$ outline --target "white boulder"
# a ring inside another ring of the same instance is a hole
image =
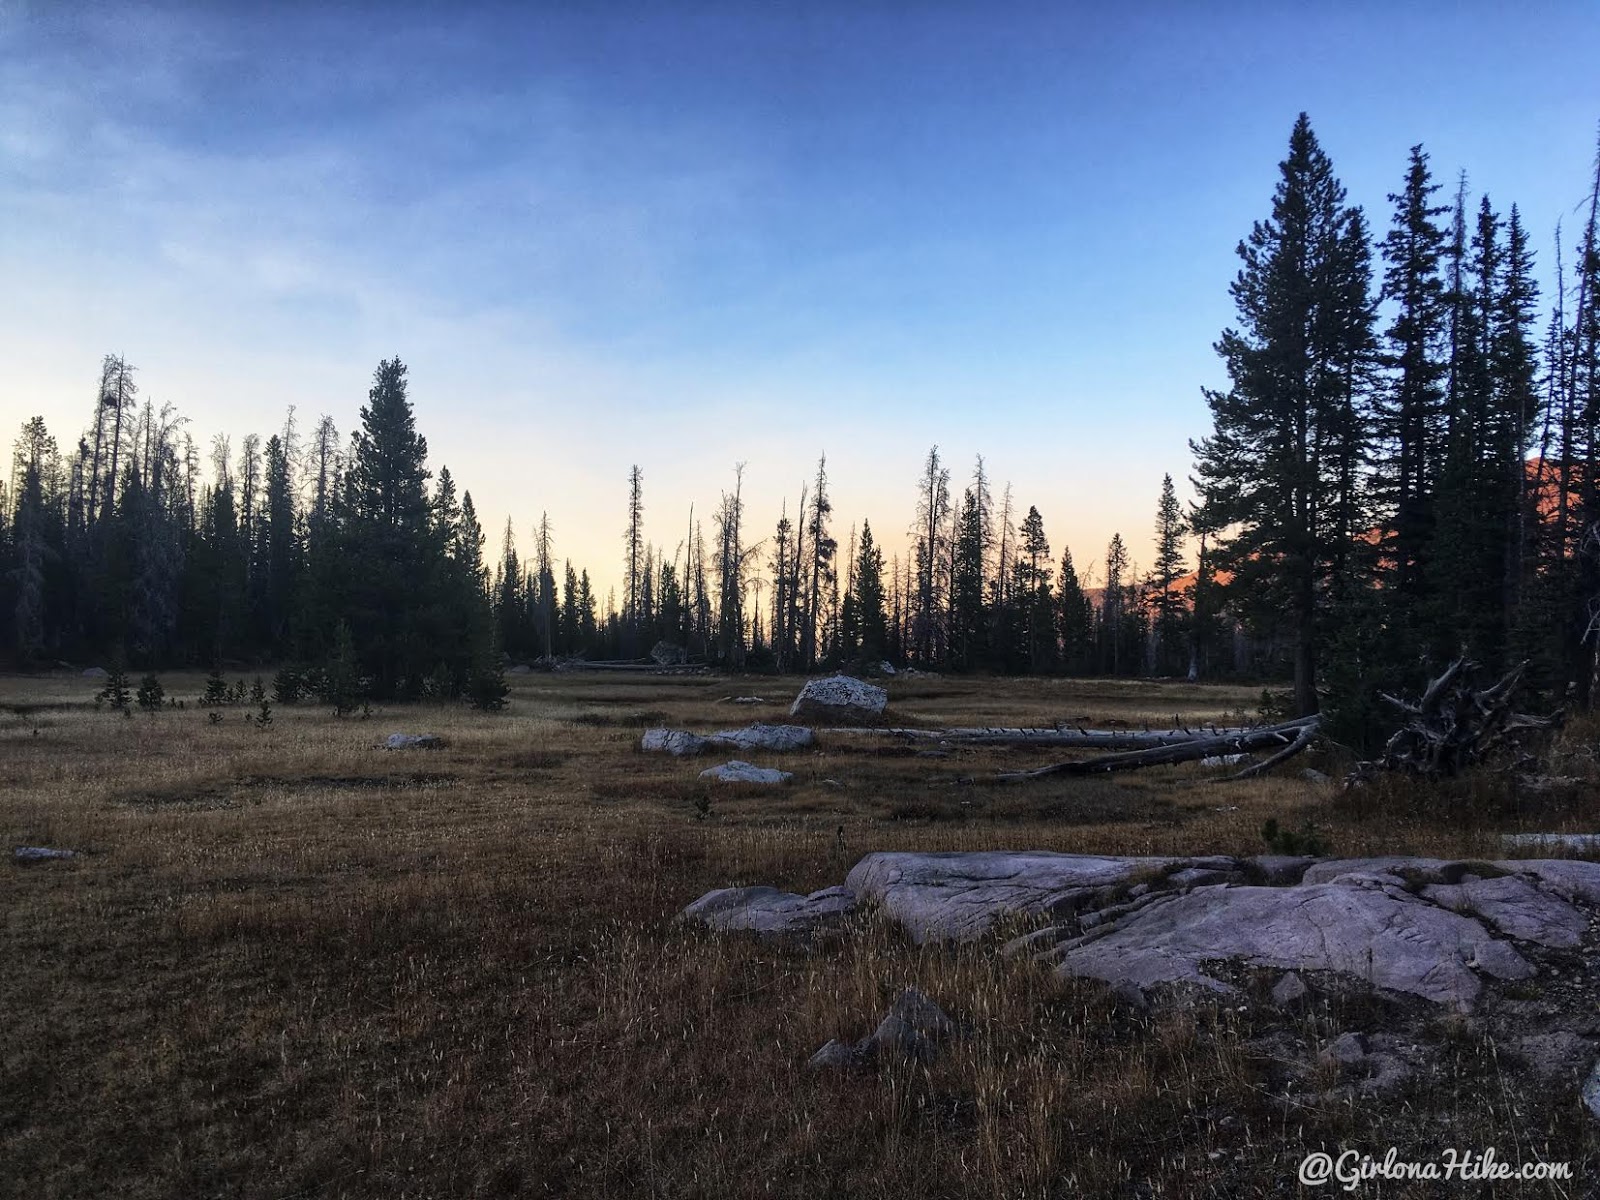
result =
[[[740,760],[734,760],[721,765],[709,768],[701,772],[699,778],[718,782],[770,785],[788,783],[792,778],[792,774],[769,768],[761,768]]]
[[[790,716],[803,719],[840,720],[868,720],[881,716],[887,706],[888,696],[887,690],[843,674],[807,682],[791,707]]]

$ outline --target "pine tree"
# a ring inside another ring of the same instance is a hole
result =
[[[414,413],[407,394],[405,366],[395,358],[379,364],[353,443],[348,475],[349,509],[343,532],[346,545],[345,606],[358,658],[379,696],[412,696],[420,694],[424,679],[440,675],[464,676],[473,650],[469,644],[439,641],[444,548],[437,534],[427,490],[427,442],[416,432]]]
[[[1153,618],[1155,673],[1165,675],[1178,673],[1184,661],[1181,643],[1187,607],[1184,597],[1175,586],[1186,569],[1183,550],[1183,539],[1187,531],[1171,475],[1165,474],[1158,504],[1155,531],[1156,558],[1147,581]]]
[[[1231,289],[1242,328],[1225,330],[1216,347],[1233,383],[1228,391],[1206,390],[1214,433],[1194,444],[1205,527],[1217,532],[1216,557],[1233,574],[1228,589],[1239,608],[1260,620],[1282,621],[1293,649],[1294,706],[1302,714],[1317,710],[1318,657],[1325,635],[1318,622],[1320,595],[1339,571],[1350,570],[1352,547],[1361,530],[1351,527],[1352,477],[1369,437],[1363,388],[1371,339],[1372,306],[1366,289],[1368,253],[1359,211],[1345,205],[1345,194],[1303,113],[1295,124],[1268,220],[1257,223],[1237,251],[1244,264]]]
[[[1394,564],[1393,585],[1398,595],[1413,602],[1424,590],[1423,570],[1434,528],[1434,493],[1447,441],[1444,382],[1450,365],[1445,352],[1449,304],[1440,264],[1447,250],[1446,233],[1435,221],[1450,208],[1430,203],[1440,186],[1432,182],[1427,156],[1420,145],[1412,147],[1404,191],[1388,196],[1394,207],[1393,225],[1384,242],[1385,273],[1382,297],[1395,306],[1396,316],[1386,335],[1394,381],[1384,409],[1385,471],[1391,479],[1391,554]]]
[[[982,664],[986,657],[986,637],[987,614],[984,608],[985,538],[983,509],[975,488],[970,488],[964,493],[954,549],[949,630],[949,657],[952,666],[962,670],[971,670]]]

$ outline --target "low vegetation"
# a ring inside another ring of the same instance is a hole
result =
[[[1338,997],[1292,1018],[1265,1004],[1129,1011],[1098,984],[1061,985],[1032,963],[1000,960],[992,947],[920,948],[876,923],[810,948],[707,935],[673,922],[681,907],[712,887],[758,882],[803,891],[836,883],[867,850],[1031,848],[1114,853],[1261,853],[1267,823],[1344,854],[1409,853],[1498,858],[1497,830],[1593,827],[1592,788],[1522,800],[1493,780],[1465,778],[1436,793],[1393,780],[1349,797],[1300,776],[1312,753],[1278,776],[1242,781],[1191,763],[1115,777],[1045,779],[1022,789],[986,780],[1039,759],[1038,752],[974,746],[934,759],[892,742],[824,737],[816,750],[768,756],[796,779],[777,793],[703,785],[692,763],[634,750],[650,723],[706,731],[781,714],[779,704],[735,709],[721,698],[758,689],[720,677],[515,676],[506,713],[427,705],[335,717],[320,703],[200,708],[204,676],[164,676],[168,707],[124,714],[94,705],[98,682],[76,678],[0,679],[0,823],[9,844],[77,848],[79,858],[6,868],[0,1116],[1,1189],[31,1196],[653,1195],[1126,1196],[1293,1194],[1297,1162],[1316,1147],[1432,1159],[1447,1143],[1580,1164],[1599,1147],[1574,1093],[1527,1086],[1473,1021],[1431,1015],[1450,1051],[1443,1078],[1380,1101],[1296,1108],[1274,1097],[1274,1061],[1249,1043],[1279,1029],[1314,1042],[1351,1027],[1388,1001]],[[1260,688],[928,677],[890,683],[898,723],[934,725],[1219,721],[1255,707]],[[805,1059],[828,1038],[859,1039],[904,986],[918,986],[974,1032],[932,1065],[833,1078],[807,1074]],[[1558,744],[1560,771],[1593,782],[1595,727],[1579,723]],[[390,752],[377,748],[397,728],[440,734],[439,748]],[[764,680],[763,695],[792,696],[791,681]],[[1516,1194],[1579,1194],[1541,1183]]]

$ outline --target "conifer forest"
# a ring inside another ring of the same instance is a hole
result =
[[[1527,660],[1530,682],[1554,701],[1592,705],[1600,630],[1600,171],[1570,227],[1529,230],[1514,200],[1515,179],[1480,193],[1414,146],[1386,197],[1350,197],[1306,116],[1300,116],[1258,219],[1239,244],[1233,323],[1218,334],[1219,385],[1203,392],[1212,418],[1151,500],[1153,553],[1137,563],[1147,530],[1120,530],[1105,547],[1052,545],[1046,513],[946,447],[932,447],[905,493],[915,518],[835,511],[825,457],[781,513],[749,513],[735,469],[712,511],[685,513],[679,541],[654,545],[642,535],[651,464],[618,465],[619,546],[558,546],[546,517],[479,513],[468,482],[433,462],[401,358],[380,362],[353,431],[290,409],[276,431],[201,431],[149,396],[136,356],[106,355],[84,396],[85,428],[55,431],[33,417],[18,432],[0,510],[0,656],[23,669],[115,660],[134,670],[280,665],[326,674],[336,662],[374,699],[467,696],[512,663],[663,658],[759,673],[887,664],[961,672],[1238,679],[1286,686],[1294,713],[1325,712],[1329,729],[1360,745],[1377,735],[1376,694],[1414,688],[1459,653],[1496,670]],[[602,596],[589,571],[602,558],[623,582]]]

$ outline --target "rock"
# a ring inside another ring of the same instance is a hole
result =
[[[1147,1011],[1150,1007],[1149,999],[1143,988],[1130,980],[1121,980],[1111,985],[1111,995],[1116,1003],[1138,1012]]]
[[[1591,1045],[1586,1039],[1571,1031],[1558,1031],[1550,1033],[1526,1036],[1519,1039],[1513,1046],[1517,1055],[1535,1076],[1544,1081],[1556,1081],[1576,1078],[1592,1054]]]
[[[792,774],[769,768],[761,768],[739,760],[733,760],[724,764],[702,770],[699,779],[728,783],[771,785],[787,783],[792,779]]]
[[[1261,855],[1246,860],[1247,866],[1254,869],[1263,883],[1272,886],[1283,886],[1299,883],[1308,867],[1317,860],[1307,856]]]
[[[856,1048],[868,1062],[887,1058],[895,1058],[927,1064],[935,1058],[936,1050],[931,1039],[921,1033],[900,1017],[890,1014],[884,1018],[872,1035],[865,1039]]]
[[[1314,768],[1302,768],[1301,777],[1306,781],[1315,784],[1324,784],[1330,782],[1330,777],[1325,773]]]
[[[892,677],[896,675],[896,669],[890,662],[883,661],[878,664],[879,673],[885,676]]]
[[[842,674],[807,682],[791,707],[790,714],[794,718],[843,721],[850,720],[857,721],[868,720],[881,716],[887,705],[888,695],[885,689]]]
[[[709,747],[708,738],[685,731],[658,728],[646,731],[641,740],[641,750],[649,752],[665,752],[674,756],[687,756],[699,754]]]
[[[867,1065],[864,1056],[853,1047],[840,1042],[836,1039],[831,1039],[812,1055],[807,1064],[808,1070],[824,1070],[833,1069],[848,1070],[859,1069]]]
[[[1588,1109],[1596,1118],[1600,1118],[1600,1062],[1597,1062],[1588,1075],[1581,1089],[1581,1098]]]
[[[1565,850],[1577,853],[1592,853],[1600,851],[1600,834],[1586,833],[1515,833],[1502,835],[1501,842],[1507,849],[1532,849],[1544,851]]]
[[[108,673],[104,668],[98,667],[91,667],[81,671],[82,678],[101,680],[108,678]]]
[[[387,738],[383,747],[387,750],[412,749],[429,749],[441,747],[444,741],[437,735],[423,734],[391,733]]]
[[[1291,971],[1284,974],[1271,991],[1271,997],[1274,1004],[1281,1008],[1290,1008],[1305,1000],[1310,995],[1310,989],[1298,973]]]
[[[1400,880],[1396,872],[1402,870],[1410,877],[1424,883],[1440,883],[1451,882],[1446,877],[1446,870],[1451,864],[1444,860],[1422,858],[1384,857],[1383,858],[1327,859],[1313,862],[1302,875],[1301,882],[1305,884],[1316,884],[1340,881],[1348,877],[1378,878]]]
[[[1600,864],[1585,861],[1562,859],[1541,860],[1508,860],[1493,864],[1496,868],[1530,877],[1542,888],[1567,900],[1576,899],[1595,907],[1600,907]]]
[[[1208,767],[1212,768],[1234,766],[1238,765],[1249,759],[1250,755],[1241,753],[1216,755],[1200,759],[1198,764],[1202,767]]]
[[[76,857],[78,852],[71,850],[32,846],[22,846],[14,849],[14,858],[20,862],[35,862],[52,860],[69,859]]]
[[[909,987],[902,991],[891,1008],[890,1015],[906,1022],[909,1027],[930,1038],[940,1040],[954,1036],[958,1031],[957,1026],[940,1007],[917,988]]]
[[[729,697],[728,702],[741,705],[765,704],[770,702],[763,697],[753,696],[745,696]]]
[[[1345,1067],[1354,1067],[1367,1057],[1368,1050],[1365,1038],[1361,1034],[1354,1032],[1346,1032],[1335,1039],[1322,1049],[1319,1056],[1324,1062]]]
[[[742,729],[723,731],[708,735],[700,735],[685,731],[662,729],[647,730],[641,740],[640,749],[649,752],[664,752],[677,756],[695,755],[712,748],[727,748],[741,750],[794,751],[814,744],[814,735],[808,727],[789,725],[768,725],[757,723]]]
[[[1133,881],[1140,874],[1154,875],[1171,866],[1189,864],[1200,860],[1074,855],[1045,852],[880,852],[867,855],[848,874],[845,884],[863,898],[877,903],[884,914],[903,926],[915,941],[973,940],[985,934],[1004,917],[1071,912],[1087,905],[1098,891]]]
[[[532,667],[528,664],[524,663],[513,666],[508,673],[512,675],[527,675],[532,673]]]
[[[784,892],[770,886],[719,889],[709,892],[685,908],[678,919],[702,923],[717,932],[746,930],[765,935],[808,934],[839,925],[857,906],[856,896],[847,888],[831,887],[806,895]]]
[[[1186,867],[1172,873],[1165,881],[1168,886],[1179,889],[1218,885],[1241,881],[1242,877],[1239,871],[1204,867]]]
[[[815,740],[812,730],[804,726],[788,725],[771,725],[756,723],[742,729],[718,732],[710,736],[709,741],[716,746],[746,750],[763,750],[777,752],[793,751],[812,746]]]
[[[1248,965],[1297,970],[1332,970],[1355,976],[1369,983],[1467,1009],[1475,1002],[1483,987],[1473,968],[1501,978],[1523,978],[1534,970],[1509,944],[1495,939],[1475,920],[1444,910],[1396,888],[1325,883],[1286,888],[1242,887],[1209,889],[1160,898],[1104,927],[1067,942],[1042,955],[1062,976],[1132,981],[1146,987],[1159,983],[1187,983],[1229,994],[1235,989],[1203,971],[1205,962],[1236,959]]]
[[[1568,949],[1579,946],[1588,924],[1585,916],[1567,902],[1537,887],[1526,879],[1510,875],[1489,879],[1477,878],[1454,885],[1428,885],[1420,890],[1423,898],[1457,912],[1470,913],[1483,919],[1503,934],[1553,948]]]
[[[651,649],[649,656],[653,662],[660,666],[680,665],[687,661],[687,653],[683,647],[665,640],[659,640]]]

